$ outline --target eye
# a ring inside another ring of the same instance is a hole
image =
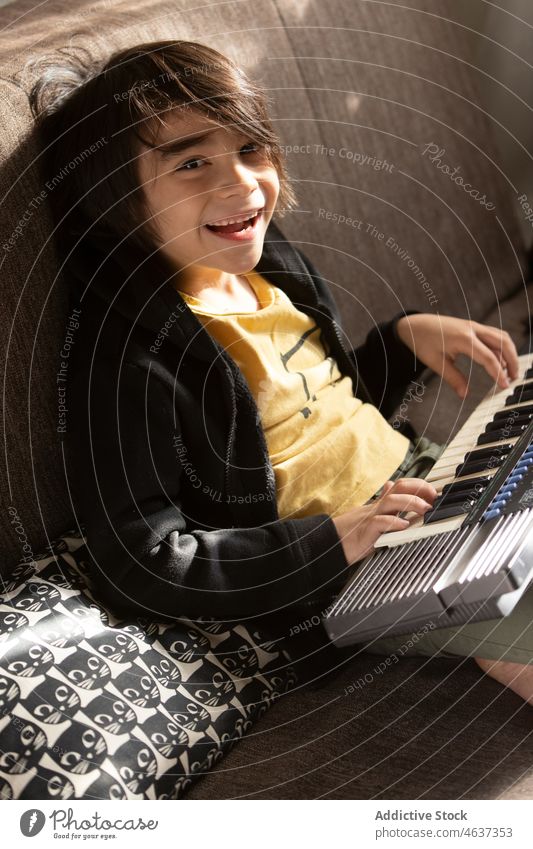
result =
[[[262,152],[265,146],[251,141],[241,147],[241,153],[257,153]],[[180,166],[175,169],[177,172],[182,171],[198,170],[198,167],[188,167],[191,166],[195,166],[199,163],[201,164],[204,160],[197,158],[188,160]],[[253,148],[250,150],[246,150],[246,148]]]
[[[254,149],[250,150],[246,151],[246,152],[251,153],[259,152],[263,150],[264,146],[251,141],[247,143],[241,148],[241,152],[242,151],[246,148],[252,147]]]
[[[187,161],[182,165],[175,169],[177,172],[181,171],[198,170],[195,168],[188,168],[188,166],[192,164],[193,165],[196,163],[202,162],[202,160],[195,158],[197,159],[192,159]]]

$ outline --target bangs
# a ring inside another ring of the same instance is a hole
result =
[[[132,132],[141,144],[151,149],[156,148],[161,129],[169,129],[168,118],[178,113],[188,116],[195,114],[205,118],[217,126],[222,126],[247,135],[253,142],[265,147],[271,162],[278,170],[282,164],[278,152],[279,140],[268,119],[268,101],[263,91],[258,90],[245,79],[239,70],[228,64],[223,66],[223,73],[219,65],[217,76],[208,75],[202,66],[190,82],[186,78],[191,76],[191,65],[180,68],[173,67],[160,74],[162,81],[155,87],[147,83],[132,87],[128,93],[128,101]]]

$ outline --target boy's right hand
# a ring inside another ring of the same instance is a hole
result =
[[[346,513],[332,519],[342,543],[344,553],[348,563],[351,564],[366,557],[372,551],[375,542],[384,532],[405,530],[410,524],[409,520],[397,516],[401,512],[414,512],[422,516],[432,505],[437,495],[437,490],[427,481],[417,478],[399,478],[395,482],[386,481],[381,496],[368,504],[354,508]]]

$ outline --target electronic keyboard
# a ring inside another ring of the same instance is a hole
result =
[[[406,530],[383,533],[375,543],[373,552],[354,566],[354,572],[338,597],[323,615],[322,622],[331,640],[339,646],[366,641],[376,637],[410,633],[420,627],[439,628],[506,616],[512,611],[533,577],[533,356],[527,353],[519,358],[519,377],[506,389],[492,388],[448,445],[425,478],[436,488],[438,494],[430,510],[422,517],[412,511],[403,515],[411,521]]]

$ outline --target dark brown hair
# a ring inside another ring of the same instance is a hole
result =
[[[61,255],[73,248],[74,243],[89,236],[100,249],[127,242],[129,259],[138,259],[157,248],[157,235],[150,226],[150,215],[138,175],[137,160],[142,145],[154,146],[158,122],[165,125],[165,114],[175,108],[192,109],[217,122],[246,133],[252,142],[266,146],[268,157],[281,179],[276,215],[281,217],[298,203],[287,174],[279,141],[268,115],[269,99],[263,88],[254,82],[230,59],[212,48],[196,42],[170,40],[144,43],[114,53],[104,61],[96,62],[84,48],[70,48],[57,57],[44,58],[40,75],[28,95],[42,151],[39,162],[43,182],[48,191],[56,223],[56,241]]]

